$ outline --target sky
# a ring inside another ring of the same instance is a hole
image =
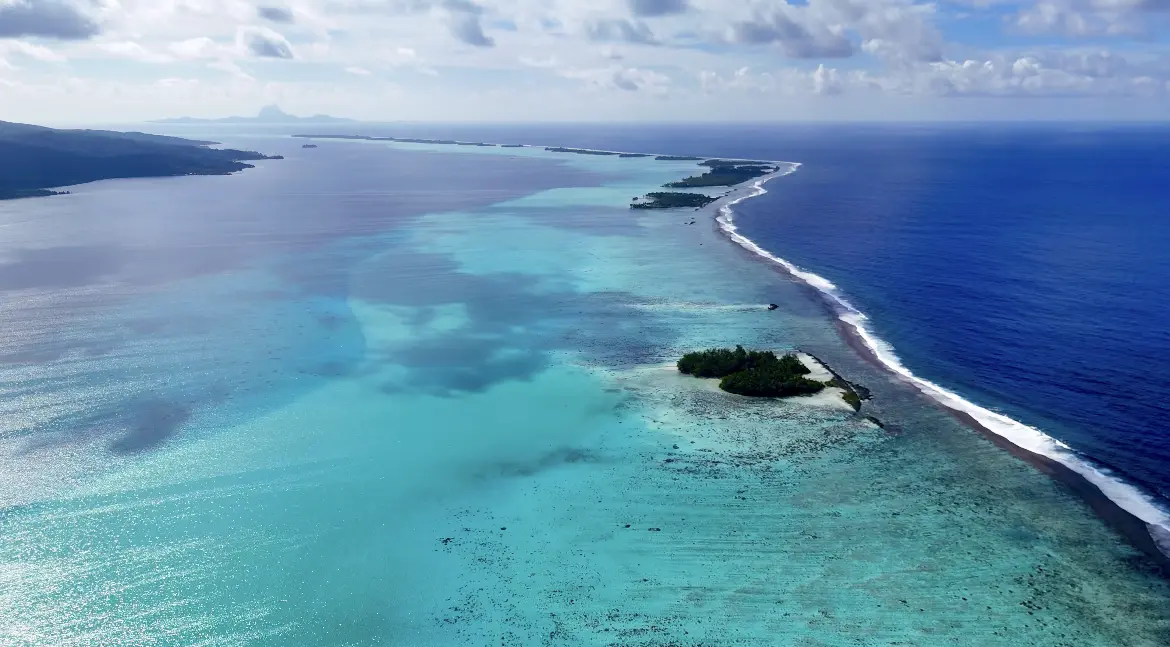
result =
[[[54,124],[119,123],[179,116],[212,117],[253,114],[269,103],[300,115],[323,113],[373,121],[624,121],[1145,120],[1170,118],[1170,0],[737,0],[0,0],[0,120]]]

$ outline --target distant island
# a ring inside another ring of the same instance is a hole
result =
[[[607,156],[615,156],[620,155],[620,153],[608,151],[603,151],[588,149],[557,147],[546,147],[545,150],[550,152],[579,154],[584,155]]]
[[[641,198],[636,198],[631,205],[631,209],[647,210],[658,209],[699,208],[706,206],[714,202],[718,198],[696,193],[674,192],[652,192]]]
[[[748,160],[703,159],[698,157],[665,155],[652,156],[658,161],[695,161],[708,168],[705,173],[667,184],[665,188],[675,189],[732,187],[759,177],[770,175],[779,171],[774,163]],[[714,203],[718,198],[702,194],[678,191],[659,191],[633,199],[630,209],[641,210],[698,209]],[[519,144],[496,144],[445,139],[409,138],[402,137],[334,134],[295,134],[295,138],[379,141],[432,145],[520,148],[526,146]],[[652,154],[554,146],[544,147],[547,152],[593,156],[626,158],[651,158]]]
[[[149,123],[164,124],[270,124],[274,125],[285,124],[332,124],[355,123],[354,120],[323,115],[316,115],[308,117],[299,117],[285,112],[276,105],[269,105],[260,110],[256,117],[245,117],[239,116],[211,119],[184,117],[156,120]]]
[[[689,177],[683,180],[666,184],[665,188],[694,188],[732,186],[760,177],[777,172],[776,167],[763,162],[712,159],[702,162],[701,166],[710,167],[708,171],[702,175]]]
[[[709,169],[705,173],[665,184],[665,188],[678,189],[732,187],[759,177],[770,175],[779,171],[773,163],[745,160],[707,159],[699,164]],[[701,208],[716,201],[718,198],[706,195],[686,192],[672,191],[668,192],[652,192],[643,197],[635,198],[629,207],[640,210],[661,209]],[[655,160],[693,161],[699,158],[659,156]]]
[[[25,124],[0,122],[0,199],[43,197],[62,194],[52,189],[107,179],[193,175],[224,175],[251,168],[247,161],[278,159],[257,152],[209,148],[217,142],[193,140],[134,132],[120,132],[96,130],[63,130]]]
[[[303,146],[302,144],[302,149],[313,149],[318,148],[318,145],[314,144],[304,144]]]
[[[386,141],[390,142],[431,145],[466,146],[477,147],[494,147],[499,146],[503,148],[522,148],[526,145],[501,145],[483,142],[442,139],[407,138],[384,136],[384,137],[360,135],[299,134],[298,134],[294,134],[293,138],[318,139],[331,139],[365,141]]]

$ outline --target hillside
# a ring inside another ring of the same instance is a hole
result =
[[[106,179],[144,177],[227,174],[253,167],[245,162],[270,158],[258,152],[209,148],[215,143],[141,133],[92,130],[60,130],[25,124],[0,122],[0,199],[53,195],[52,189]]]

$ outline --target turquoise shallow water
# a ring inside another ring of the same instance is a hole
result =
[[[440,162],[460,205],[399,213],[408,193],[441,192],[439,185],[405,181],[375,193],[311,179],[323,161],[306,154],[238,176],[151,183],[138,191],[204,193],[228,181],[284,207],[306,231],[236,258],[240,246],[208,242],[230,260],[143,286],[110,269],[102,282],[8,283],[9,331],[41,331],[23,342],[10,342],[0,376],[7,419],[0,435],[0,646],[126,645],[1165,645],[1170,634],[1170,588],[1149,562],[1070,494],[854,357],[813,295],[723,239],[709,219],[676,213],[630,213],[629,198],[694,170],[687,164],[480,148],[437,157],[425,147],[329,142],[329,164],[359,159],[377,187],[371,163],[384,157],[404,167]],[[732,344],[812,351],[876,393],[869,410],[888,424],[879,428],[832,402],[746,402],[677,375],[667,366],[685,349]],[[125,182],[78,191],[69,202],[9,203],[0,212],[25,249],[64,249],[21,223],[126,204]],[[64,298],[71,314],[38,328],[26,323]],[[484,167],[511,190],[459,187]],[[1,279],[28,265],[29,253],[10,251]],[[234,237],[245,241],[274,239],[260,223]],[[216,205],[193,200],[184,215],[211,217]],[[279,202],[297,169],[307,169],[288,204]],[[336,230],[319,222],[358,222]]]

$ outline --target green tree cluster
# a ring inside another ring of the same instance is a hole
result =
[[[680,372],[698,377],[721,379],[720,388],[731,393],[752,397],[785,397],[815,394],[824,389],[824,384],[804,377],[811,372],[799,359],[791,355],[777,357],[772,351],[747,351],[741,345],[733,349],[715,349],[687,354],[677,363]]]
[[[653,192],[648,194],[641,200],[631,204],[631,209],[666,209],[689,208],[700,208],[715,202],[716,198],[700,194],[692,193],[660,192]]]

